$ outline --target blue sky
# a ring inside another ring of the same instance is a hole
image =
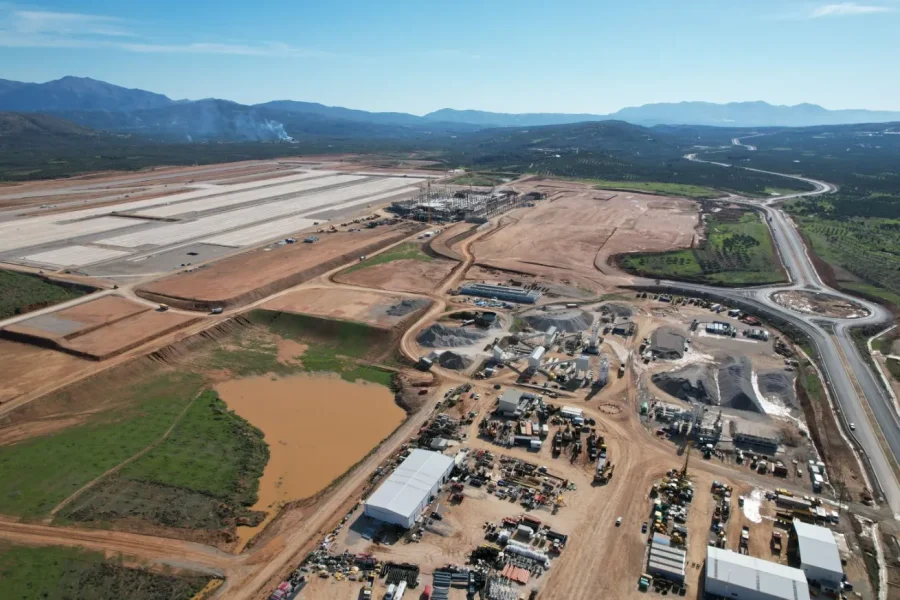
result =
[[[448,2],[260,0],[251,3],[201,0],[38,0],[34,3],[0,2],[0,78],[41,82],[67,75],[85,76],[183,98],[219,97],[249,103],[278,99],[304,100],[371,110],[423,113],[445,107],[514,112],[610,112],[625,106],[680,100],[732,101],[763,100],[778,104],[815,103],[828,107],[900,110],[900,0],[864,0],[853,2],[778,0],[602,0],[570,1],[493,0]]]

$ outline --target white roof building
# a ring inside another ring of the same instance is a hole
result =
[[[793,525],[797,539],[801,564],[801,568],[809,581],[818,581],[823,587],[838,590],[844,577],[837,543],[831,530],[821,526],[811,525],[795,519]]]
[[[410,454],[365,502],[364,514],[381,521],[407,528],[411,528],[428,504],[431,497],[445,480],[454,466],[454,459],[439,453],[415,448]]]
[[[706,594],[741,600],[810,600],[809,589],[805,574],[801,570],[710,546],[707,552],[705,583]]]
[[[510,388],[505,391],[499,399],[498,411],[502,414],[514,414],[518,409],[522,393],[517,390]]]

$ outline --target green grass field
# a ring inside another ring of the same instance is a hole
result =
[[[53,547],[29,547],[0,543],[0,600],[27,600],[38,599],[67,600],[71,599],[110,600],[189,600],[209,582],[209,577],[165,574],[135,568],[127,568],[105,559],[103,553],[71,548]]]
[[[635,253],[620,257],[619,264],[625,270],[645,277],[703,282],[718,285],[754,285],[781,282],[786,280],[779,267],[779,263],[767,225],[754,212],[745,212],[738,215],[712,214],[707,217],[708,238],[701,248],[659,253]]]
[[[241,504],[248,506],[255,504],[259,478],[268,460],[269,453],[262,432],[228,409],[215,392],[206,390],[196,399],[167,439],[157,447],[125,467],[119,474],[121,478],[153,483],[186,489],[213,496],[232,505]]]
[[[0,270],[0,318],[6,318],[83,296],[85,292],[75,289],[66,288],[44,280],[36,276],[5,270]]]
[[[610,188],[631,190],[635,191],[697,199],[721,198],[724,194],[713,189],[700,186],[692,185],[657,182],[640,181],[590,180],[584,180],[588,183],[594,184],[599,189],[605,189]]]
[[[867,295],[881,298],[900,307],[900,219],[867,218],[861,217],[846,219],[828,219],[817,216],[795,215],[794,217],[816,254],[826,262],[843,268],[863,281],[840,281],[840,286],[850,291],[856,291]]]
[[[202,388],[203,378],[188,374],[167,374],[153,377],[128,390],[119,390],[115,393],[129,393],[128,404],[122,407],[93,415],[84,423],[50,435],[32,438],[11,446],[0,446],[0,471],[3,481],[0,497],[0,514],[33,517],[45,515],[60,502],[88,482],[137,453],[162,436],[189,402]]]
[[[430,262],[434,259],[423,251],[421,245],[411,242],[405,242],[346,269],[341,273],[348,274],[360,270],[378,265],[385,264],[399,260],[417,260],[426,262]]]

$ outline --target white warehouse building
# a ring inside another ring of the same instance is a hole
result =
[[[804,572],[798,569],[710,546],[707,551],[705,582],[705,592],[709,597],[743,600],[810,600],[809,589]]]
[[[408,456],[365,502],[364,514],[369,517],[405,528],[410,529],[428,504],[431,497],[446,480],[454,466],[454,459],[439,453],[415,448]]]
[[[843,579],[843,569],[837,544],[832,531],[824,527],[807,524],[795,518],[793,526],[800,557],[801,568],[810,582],[817,582],[827,591],[835,591],[840,590]]]

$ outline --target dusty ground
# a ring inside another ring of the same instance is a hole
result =
[[[606,260],[610,255],[625,252],[666,250],[691,246],[699,220],[697,204],[689,201],[637,194],[596,190],[590,185],[571,182],[530,180],[514,185],[519,192],[541,191],[549,196],[547,200],[539,201],[534,208],[522,208],[510,212],[500,220],[506,226],[474,244],[473,251],[479,264],[559,278],[561,272],[569,276],[597,280],[600,273],[607,271]]]
[[[50,339],[73,337],[86,330],[91,330],[109,323],[150,310],[148,306],[134,302],[115,295],[104,297],[68,308],[22,321],[6,327],[7,330]],[[55,323],[60,323],[63,327],[54,327]]]
[[[246,161],[241,162],[195,167],[156,167],[135,173],[105,172],[92,173],[63,179],[21,183],[0,187],[0,207],[11,207],[50,204],[69,204],[72,209],[81,208],[84,201],[122,193],[123,197],[112,202],[135,200],[143,190],[156,186],[160,186],[152,193],[173,193],[164,186],[175,186],[179,184],[217,181],[225,178],[269,174],[275,177],[294,165],[282,165],[275,161]],[[125,198],[125,193],[131,197]]]
[[[4,404],[27,394],[35,393],[46,387],[52,388],[54,382],[81,372],[87,372],[91,367],[90,361],[52,350],[0,339],[0,362],[3,366],[3,377],[0,377],[0,405]]]
[[[771,298],[779,304],[799,312],[838,318],[857,318],[868,315],[868,311],[861,304],[841,298],[824,294],[801,291],[788,291],[774,293]]]
[[[338,287],[304,288],[278,296],[262,305],[264,309],[315,315],[330,318],[356,321],[384,327],[392,327],[407,319],[428,304],[424,304],[405,314],[390,315],[388,311],[402,302],[406,297],[358,290],[343,289]]]
[[[172,312],[162,312],[150,310],[65,341],[66,346],[102,359],[121,352],[173,330],[183,327],[195,321],[196,317]]]
[[[335,277],[335,281],[353,285],[391,291],[399,291],[425,294],[433,292],[450,273],[456,265],[452,260],[436,259],[429,262],[411,259],[403,259],[373,266],[351,272],[347,274],[340,274]]]
[[[352,233],[342,232],[321,235],[321,239],[313,244],[290,244],[269,250],[257,250],[220,260],[203,268],[159,280],[141,288],[141,292],[155,300],[158,296],[185,304],[186,309],[197,303],[212,303],[235,306],[260,298],[304,281],[347,262],[358,256],[400,240],[416,231],[416,226],[398,225],[364,230]]]

